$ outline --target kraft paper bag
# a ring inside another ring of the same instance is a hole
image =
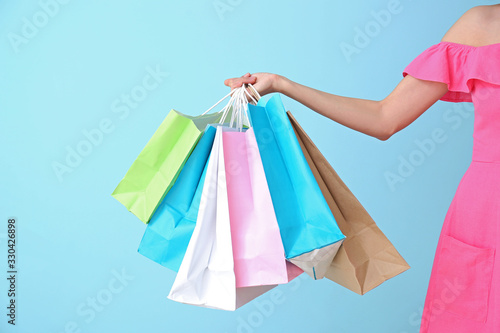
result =
[[[222,127],[218,127],[208,164],[196,224],[180,267],[169,294],[167,298],[183,303],[212,308],[232,311],[271,289],[277,285],[237,288],[234,266],[227,188],[222,138]]]
[[[152,215],[164,196],[171,188],[184,164],[198,141],[207,125],[218,122],[222,115],[221,113],[216,113],[192,117],[173,110],[171,110],[129,169],[112,194],[121,203],[144,223],[148,223]]]
[[[261,99],[256,106],[248,105],[251,122],[254,130],[278,222],[286,256],[288,260],[299,267],[316,280],[323,278],[332,261],[345,237],[340,230],[331,211],[305,158],[289,120],[287,116],[279,95],[275,95],[266,102]]]
[[[165,196],[153,215],[147,226],[137,252],[164,266],[177,272],[179,268],[195,226],[206,172],[206,167],[215,137],[216,127],[208,126],[183,168],[171,189]]]
[[[289,283],[289,269],[292,279],[302,273],[300,269],[292,264],[286,262],[284,250],[279,228],[271,198],[254,132],[251,128],[244,132],[223,131],[222,136],[230,221],[232,246],[236,281],[236,287],[243,287],[278,284]]]
[[[295,119],[290,112],[287,113],[308,163],[339,226],[346,238],[332,262],[326,274],[327,278],[357,293],[362,295],[389,279],[405,271],[410,267],[387,238],[377,226],[374,221],[340,178],[329,163]]]

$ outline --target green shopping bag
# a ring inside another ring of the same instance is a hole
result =
[[[153,213],[165,195],[170,189],[187,159],[201,136],[207,125],[213,123],[218,123],[223,115],[221,112],[196,116],[188,116],[172,109],[143,149],[115,190],[112,195],[143,222],[148,223]]]

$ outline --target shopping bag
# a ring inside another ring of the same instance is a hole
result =
[[[147,226],[139,247],[138,252],[156,262],[177,272],[183,258],[195,225],[205,176],[207,162],[211,151],[216,131],[215,127],[209,125],[185,164],[172,188],[165,196],[153,215]]]
[[[326,277],[355,292],[362,295],[387,280],[405,271],[410,268],[392,244],[382,232],[364,208],[351,192],[289,111],[288,115],[302,149],[310,167],[333,214],[341,230],[346,238],[332,262],[327,272]]]
[[[169,294],[167,298],[180,302],[195,305],[226,310],[234,310],[253,299],[273,288],[276,285],[237,288],[234,267],[229,210],[222,138],[222,127],[218,127],[207,168],[196,224],[180,267]]]
[[[243,287],[274,284],[283,284],[302,273],[300,269],[293,264],[287,263],[278,225],[255,136],[252,128],[245,131],[224,131],[223,127],[222,136],[224,160],[228,198],[228,203],[236,287]]]
[[[301,149],[287,116],[279,95],[275,95],[264,104],[262,98],[256,106],[249,105],[249,115],[254,130],[278,222],[286,256],[291,262],[298,266],[315,279],[322,279],[345,237],[341,232],[315,179]]]
[[[222,117],[221,113],[208,114],[194,117],[183,114],[175,110],[171,110],[139,155],[118,185],[112,195],[143,222],[148,223],[153,213],[164,196],[170,189],[187,159],[200,137],[207,124],[216,123]]]

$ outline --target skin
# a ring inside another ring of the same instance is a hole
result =
[[[444,83],[417,79],[409,75],[403,78],[388,96],[379,101],[345,97],[317,90],[292,81],[280,75],[268,73],[247,73],[241,77],[228,79],[223,82],[232,89],[240,87],[244,84],[249,83],[253,85],[261,95],[277,92],[281,93],[297,101],[316,112],[337,122],[347,127],[382,140],[387,140],[394,134],[406,127],[414,121],[448,91],[448,86]],[[495,5],[477,6],[464,13],[447,32],[440,41],[470,45],[476,47],[492,44],[500,43],[500,4]]]

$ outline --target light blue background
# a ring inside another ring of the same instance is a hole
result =
[[[370,12],[386,9],[391,1],[266,1],[262,0],[144,1],[73,1],[50,8],[52,14],[45,23],[42,4],[56,1],[0,1],[0,111],[1,160],[0,167],[0,268],[5,272],[7,219],[14,216],[18,221],[18,271],[17,326],[6,325],[7,287],[5,277],[0,281],[0,332],[96,332],[237,332],[285,332],[378,332],[417,333],[437,238],[449,203],[471,157],[473,116],[470,105],[438,102],[416,122],[384,143],[326,120],[287,97],[284,102],[412,268],[361,297],[328,280],[314,281],[304,277],[289,285],[277,288],[282,295],[277,302],[268,294],[232,313],[174,303],[166,298],[175,274],[136,253],[145,226],[109,195],[171,108],[193,115],[201,113],[229,91],[222,80],[249,72],[266,71],[279,73],[301,83],[336,94],[369,99],[383,99],[401,79],[404,67],[426,48],[439,41],[446,31],[468,8],[482,3],[466,1],[420,1],[400,0],[399,13],[392,15],[389,23],[373,33],[367,45],[349,59],[341,52],[340,43],[354,44],[355,28],[365,29],[375,21]],[[74,149],[85,140],[84,132],[97,128],[107,118],[112,128],[82,161],[59,180],[51,165],[65,162],[68,147]],[[441,129],[446,137],[402,181],[391,188],[385,178],[386,172],[398,173],[399,155],[406,159],[419,155],[416,140],[430,139],[434,129]],[[149,68],[168,73],[126,116],[120,97],[141,86]],[[11,41],[13,34],[21,36],[25,18],[29,21],[40,20],[37,34],[16,46]],[[112,295],[98,311],[89,310],[88,299]],[[125,272],[129,279],[121,283],[113,276]],[[218,13],[215,6],[225,4],[226,11]]]

